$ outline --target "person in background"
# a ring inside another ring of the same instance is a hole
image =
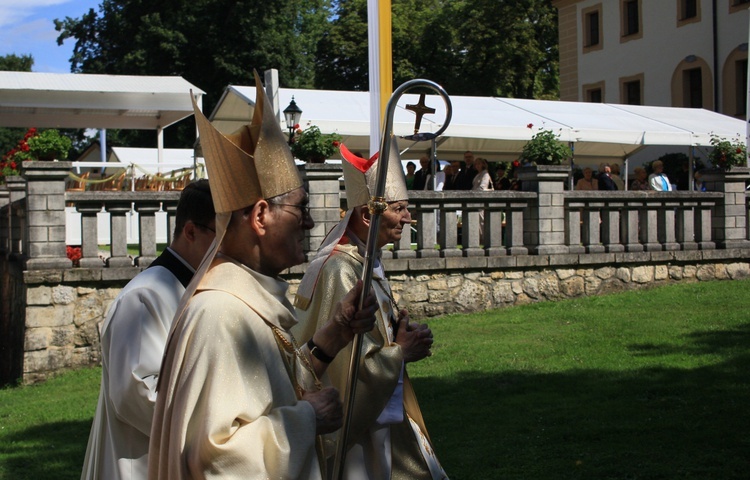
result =
[[[442,169],[441,171],[440,162],[437,160],[435,160],[435,178],[434,191],[441,191],[444,189],[446,174]],[[434,186],[430,185],[428,189],[432,190]]]
[[[653,173],[647,178],[651,189],[657,191],[672,191],[673,189],[672,185],[667,175],[663,173],[663,161],[657,160],[652,163]]]
[[[473,191],[489,191],[494,190],[494,186],[492,182],[490,174],[489,175],[487,160],[480,157],[475,160],[474,164],[478,172],[473,181]],[[483,209],[479,211],[479,230],[480,242],[483,242],[484,238],[484,224],[485,212]]]
[[[506,174],[506,168],[505,163],[500,163],[497,168],[496,173],[494,184],[496,190],[510,190],[511,184],[510,180]]]
[[[617,190],[617,187],[611,177],[611,167],[605,163],[600,166],[600,173],[597,179],[598,190],[613,191]]]
[[[472,191],[481,191],[494,190],[494,186],[489,173],[488,168],[487,160],[483,158],[477,158],[474,163],[477,173],[472,182]]]
[[[611,171],[610,177],[615,184],[619,191],[625,190],[625,185],[621,175],[620,167],[618,163],[614,163],[610,165]]]
[[[461,189],[463,173],[462,166],[460,161],[452,161],[450,164],[450,176],[446,171],[446,179],[443,190],[459,190]]]
[[[630,188],[631,191],[645,191],[651,189],[648,180],[648,175],[646,169],[642,167],[635,167],[634,172],[634,177],[635,177],[631,183]]]
[[[128,283],[110,306],[101,329],[102,373],[100,393],[84,461],[82,480],[107,479],[118,480],[147,478],[149,438],[156,397],[156,386],[167,336],[180,299],[215,235],[213,201],[207,180],[199,180],[186,186],[181,193],[175,215],[175,229],[172,242],[151,265]]]
[[[430,161],[428,156],[424,155],[419,159],[421,168],[416,172],[413,184],[413,190],[428,190],[432,176],[430,170]]]
[[[413,189],[414,180],[415,176],[416,166],[413,161],[409,161],[406,165],[407,172],[405,177],[406,181],[407,189]]]
[[[583,177],[576,182],[575,189],[581,191],[598,190],[598,184],[597,179],[593,178],[593,170],[589,167],[585,167],[583,170]]]
[[[464,154],[464,161],[465,167],[461,175],[460,185],[460,189],[465,190],[473,190],[473,181],[476,176],[478,172],[474,164],[475,160],[474,154],[470,151],[466,151]]]

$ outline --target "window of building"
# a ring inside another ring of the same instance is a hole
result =
[[[672,106],[677,107],[714,109],[714,95],[715,87],[713,81],[712,68],[702,57],[691,54],[685,57],[674,70],[671,81],[671,88]],[[733,84],[735,77],[735,61],[747,58],[747,52],[740,52],[738,47],[733,54],[732,61],[725,63],[722,74],[724,91],[722,107],[723,113],[731,115],[735,107],[735,88]]]
[[[593,50],[599,50],[603,48],[602,16],[602,4],[598,4],[582,10],[583,36],[583,54]]]
[[[625,29],[624,33],[626,36],[635,34],[640,31],[638,5],[638,0],[626,0],[624,3],[624,25]]]
[[[641,4],[641,0],[621,0],[620,7],[621,29],[621,42],[625,42],[637,39],[642,38]]]
[[[604,81],[593,84],[582,85],[583,101],[590,103],[604,103]]]
[[[622,104],[639,105],[644,105],[644,75],[642,74],[620,79],[620,100]]]
[[[729,6],[729,12],[730,14],[739,12],[747,10],[747,9],[750,4],[750,0],[731,0],[728,2]]]
[[[636,80],[636,81],[624,82],[625,98],[625,103],[631,105],[641,105],[641,87],[640,82]]]
[[[683,103],[685,107],[694,108],[703,108],[703,93],[702,70],[701,68],[691,68],[683,71],[684,102]]]
[[[677,26],[680,27],[687,24],[701,22],[701,2],[698,0],[677,0]]]
[[[683,0],[679,3],[681,3],[681,12],[680,19],[684,20],[687,19],[693,18],[697,16],[697,0]]]
[[[747,112],[748,75],[747,77],[748,59],[735,61],[735,77],[736,101],[735,116],[745,116]]]

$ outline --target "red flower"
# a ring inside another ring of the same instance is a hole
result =
[[[512,165],[516,168],[520,166],[520,162],[518,160],[514,160]]]
[[[527,124],[527,128],[531,129],[533,128],[533,124],[532,123],[528,123],[530,124]]]
[[[17,166],[16,162],[12,162],[14,161],[10,162],[10,168],[12,169],[16,169],[17,167]]]
[[[339,147],[340,143],[340,142],[335,140],[332,142],[334,147]]]
[[[738,147],[736,150],[737,155],[738,154],[742,154],[743,153],[741,148]]]
[[[300,125],[299,124],[295,124],[293,128],[296,130],[299,130],[300,129]]]

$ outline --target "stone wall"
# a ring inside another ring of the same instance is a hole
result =
[[[396,301],[416,319],[455,313],[474,312],[544,301],[550,301],[653,287],[672,283],[721,280],[733,280],[750,277],[750,250],[735,250],[700,252],[677,252],[670,256],[654,253],[627,254],[627,262],[596,263],[602,256],[580,255],[572,265],[561,265],[559,256],[519,256],[514,266],[476,269],[464,268],[429,270],[410,269],[406,260],[387,260],[386,265]],[[23,383],[37,382],[58,371],[94,365],[100,363],[99,329],[110,304],[132,275],[135,269],[120,269],[120,279],[112,271],[110,279],[93,278],[102,274],[102,269],[75,269],[64,272],[25,272],[27,302]],[[304,266],[298,266],[286,276],[291,283],[290,296],[296,291]]]

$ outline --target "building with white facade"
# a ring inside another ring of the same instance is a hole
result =
[[[750,0],[552,0],[558,10],[560,63],[560,100],[664,106],[704,108],[740,118],[746,118],[747,85],[748,33]]]

